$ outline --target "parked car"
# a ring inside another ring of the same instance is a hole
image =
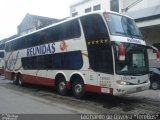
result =
[[[151,83],[150,88],[156,90],[160,88],[160,68],[150,68],[150,81]]]

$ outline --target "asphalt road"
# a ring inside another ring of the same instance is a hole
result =
[[[66,104],[62,104],[58,99],[56,100],[50,101],[52,100],[47,100],[47,95],[44,95],[39,96],[35,95],[40,93],[33,89],[33,94],[29,94],[31,93],[31,89],[30,87],[28,92],[27,88],[19,88],[19,86],[13,85],[10,81],[4,80],[3,81],[1,77],[0,82],[0,113],[8,113],[27,114],[72,114],[89,113],[93,113],[93,112],[84,108],[77,108]],[[46,93],[42,93],[40,94],[44,94]]]
[[[58,95],[55,89],[47,87],[41,86],[30,85],[26,85],[23,87],[14,85],[11,81],[5,80],[1,76],[0,79],[0,113],[5,113],[26,114],[80,114],[92,114],[113,115],[117,114],[118,115],[122,114],[141,115],[143,115],[139,117],[139,116],[136,118],[144,118],[144,120],[146,120],[146,115],[153,115],[152,117],[156,118],[156,119],[160,119],[160,115],[159,118],[158,118],[158,114],[160,114],[160,90],[149,90],[137,93],[119,97],[118,96],[102,95],[88,93],[84,99],[83,100],[79,100],[74,98],[71,92],[66,96],[62,96]]]

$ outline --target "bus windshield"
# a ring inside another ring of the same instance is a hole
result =
[[[146,47],[142,46],[142,45],[127,43],[121,43],[119,44],[123,44],[125,51],[125,59],[123,61],[118,59],[118,55],[119,51],[118,47],[116,45],[114,46],[115,62],[116,73],[122,75],[141,75],[148,74],[149,69],[148,60],[147,52]]]
[[[141,39],[143,38],[142,35],[136,25],[134,21],[134,20],[131,19],[127,17],[118,15],[117,14],[105,13],[104,15],[106,20],[111,34],[114,35],[125,36],[134,38]]]

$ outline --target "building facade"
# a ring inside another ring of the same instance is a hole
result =
[[[103,10],[110,11],[110,10],[114,11],[119,12],[120,8],[119,7],[119,0],[81,0],[77,1],[78,2],[72,4],[70,7],[70,16],[74,17],[74,16],[83,14],[89,12],[99,10]]]
[[[160,1],[158,0],[126,0],[122,0],[121,8],[122,8],[123,13],[131,17],[136,20],[137,25],[140,29],[148,45],[155,45],[155,46],[160,48],[160,15]]]
[[[26,14],[26,15],[20,24],[17,28],[17,32],[19,36],[26,34],[27,34],[34,31],[49,25],[57,22],[60,21],[60,20],[52,18],[51,18],[40,16],[28,14]]]
[[[10,40],[15,38],[29,33],[37,30],[47,26],[55,23],[61,21],[61,20],[53,18],[51,18],[40,16],[30,14],[26,14],[21,23],[18,25],[17,30],[17,34],[11,36],[7,38],[0,40],[0,49],[4,49],[4,43]]]

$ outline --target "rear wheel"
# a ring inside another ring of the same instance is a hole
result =
[[[65,96],[67,93],[67,87],[66,82],[64,78],[59,78],[57,82],[57,90],[59,94]]]
[[[80,78],[78,78],[74,80],[72,86],[72,90],[75,97],[79,99],[83,98],[85,92],[84,83],[82,79]]]
[[[153,90],[157,90],[159,87],[159,83],[156,81],[152,81],[151,86],[151,87]]]

